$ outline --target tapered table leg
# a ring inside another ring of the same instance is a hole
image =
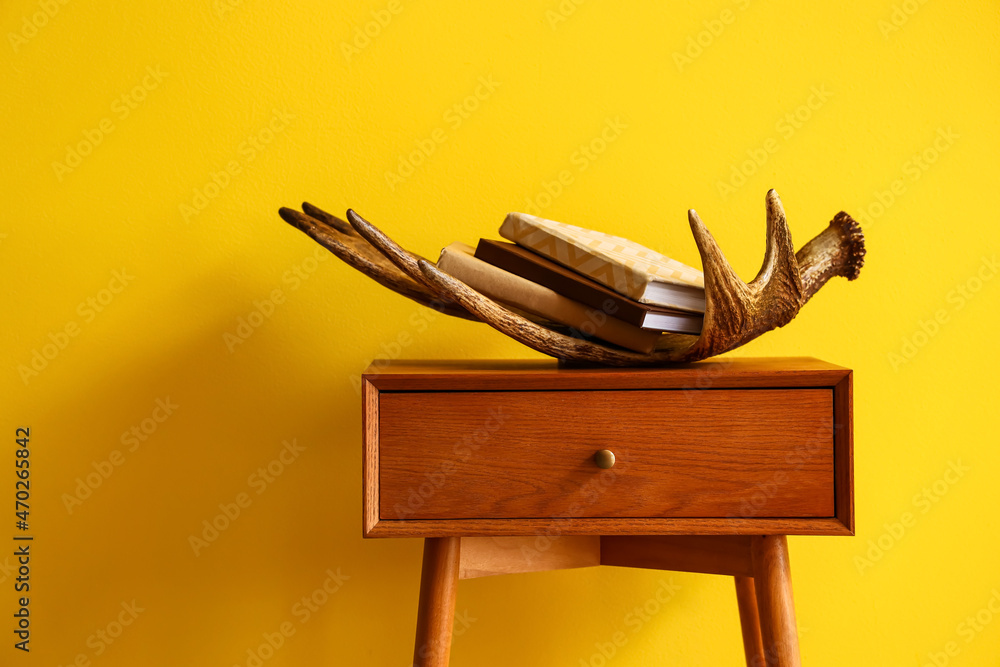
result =
[[[447,667],[449,662],[459,571],[461,538],[457,537],[426,538],[424,544],[423,559],[413,666],[418,667]]]
[[[746,661],[747,667],[765,667],[765,661],[754,580],[752,577],[735,576],[735,584]]]
[[[752,544],[752,555],[755,586],[763,646],[767,667],[801,667],[786,537],[782,535],[755,537]]]

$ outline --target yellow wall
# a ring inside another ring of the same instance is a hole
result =
[[[2,665],[246,665],[268,632],[293,631],[266,665],[409,665],[421,546],[416,540],[361,540],[359,373],[372,359],[394,353],[417,358],[538,356],[484,326],[446,319],[386,291],[328,256],[277,217],[277,207],[308,200],[338,212],[352,206],[412,249],[434,257],[444,243],[494,235],[506,211],[535,207],[549,218],[607,229],[697,262],[684,211],[695,206],[743,276],[753,276],[763,253],[764,192],[778,189],[800,245],[843,208],[863,222],[869,258],[858,282],[831,282],[791,325],[738,351],[747,355],[813,355],[856,369],[857,537],[790,539],[803,657],[808,665],[994,665],[1000,650],[998,531],[997,362],[1000,110],[999,11],[996,2],[717,2],[630,7],[608,2],[467,3],[400,0],[301,3],[224,0],[110,5],[69,0],[11,0],[0,5],[1,162],[2,426],[8,453],[1,457],[0,655]],[[469,627],[455,639],[455,665],[600,665],[600,646],[622,630],[628,640],[607,664],[740,664],[741,646],[732,583],[727,578],[605,569],[464,582],[458,602]],[[31,428],[31,653],[12,648],[15,427]],[[641,624],[628,614],[652,597],[661,580],[680,587],[667,604]],[[189,539],[220,513],[220,503],[239,517],[196,552]],[[330,571],[328,602],[307,613],[300,601],[324,585]],[[245,339],[231,339],[256,308],[269,312]],[[101,484],[79,502],[66,502],[87,477]],[[579,152],[611,126],[601,155]],[[278,477],[258,474],[285,451]]]

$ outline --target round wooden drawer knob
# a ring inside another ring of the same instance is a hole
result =
[[[607,449],[603,449],[596,452],[594,456],[594,460],[597,466],[602,469],[609,469],[613,467],[615,463],[615,456],[613,452]]]

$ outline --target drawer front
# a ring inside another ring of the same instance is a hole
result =
[[[381,520],[579,518],[707,518],[832,517],[834,513],[834,474],[833,391],[827,387],[802,389],[453,392],[383,392],[379,397],[379,516]],[[595,451],[610,449],[617,459],[612,469],[600,469],[594,462]]]

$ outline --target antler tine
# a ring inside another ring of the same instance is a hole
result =
[[[727,350],[735,334],[745,328],[748,315],[746,305],[750,301],[752,292],[748,286],[737,276],[713,237],[695,211],[691,209],[688,213],[690,226],[702,260],[706,299],[706,311],[701,335],[691,351],[694,358],[704,358]]]
[[[293,209],[284,207],[279,210],[279,215],[288,223],[305,233],[346,263],[384,284],[392,289],[402,289],[408,297],[410,292],[419,292],[432,297],[427,290],[407,276],[393,267],[394,273],[376,261],[377,255],[372,247],[371,252],[363,252],[359,246],[353,248],[346,243],[347,239],[343,239],[323,226],[320,222],[310,216]]]
[[[739,277],[732,268],[721,249],[694,209],[688,211],[689,223],[702,261],[706,294],[719,291],[732,296],[743,295],[749,292],[746,285]],[[714,288],[710,288],[710,283]]]
[[[433,263],[420,258],[416,264],[426,280],[440,292],[449,294],[460,304],[490,326],[539,352],[558,358],[607,365],[626,366],[647,365],[679,360],[681,356],[681,350],[668,350],[647,355],[612,348],[564,335],[541,326],[514,313],[437,268]]]
[[[766,242],[765,257],[761,268],[757,275],[751,282],[751,286],[758,284],[764,285],[770,281],[776,270],[794,261],[794,249],[784,210],[780,198],[774,189],[770,189],[765,197],[766,209]]]
[[[347,216],[350,223],[360,236],[374,247],[407,275],[419,283],[427,285],[433,292],[437,288],[429,284],[417,264],[419,260],[423,258],[402,248],[383,232],[351,209],[347,209]]]
[[[331,214],[308,202],[302,202],[302,209],[305,214],[324,223],[329,226],[346,235],[357,237],[357,234],[349,223]]]
[[[866,252],[864,236],[858,223],[846,212],[841,211],[835,216],[826,229],[803,246],[796,255],[803,287],[802,304],[806,302],[833,276],[845,276],[849,281],[857,278],[863,265]]]
[[[768,322],[758,321],[758,328],[763,324],[769,325],[768,329],[783,326],[794,318],[801,306],[802,284],[791,236],[781,201],[775,190],[771,189],[766,195],[767,231],[765,258],[759,273],[750,284],[751,289],[760,294],[761,306],[758,310],[769,315]]]
[[[282,207],[278,214],[287,222],[312,238],[347,264],[384,286],[410,299],[444,313],[467,319],[475,319],[468,312],[449,300],[440,298],[434,293],[399,270],[361,239],[354,235],[338,238],[337,234],[324,227],[322,223],[311,217],[293,209]]]

